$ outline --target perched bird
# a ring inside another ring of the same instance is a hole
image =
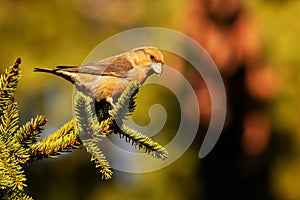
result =
[[[153,73],[161,74],[163,65],[163,55],[156,47],[141,47],[140,48],[136,48],[124,53],[81,66],[58,66],[54,69],[42,68],[35,68],[34,71],[51,73],[55,75],[60,76],[76,85],[77,88],[99,101],[104,99],[112,105],[113,105],[113,96],[120,94],[126,89],[130,82],[135,81],[141,85],[147,77]]]

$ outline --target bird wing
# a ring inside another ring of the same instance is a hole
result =
[[[62,71],[77,73],[87,74],[96,75],[109,76],[122,77],[126,77],[128,71],[132,69],[133,68],[132,64],[128,60],[125,55],[118,55],[120,56],[116,56],[108,58],[95,62],[90,63],[80,66],[57,66],[58,69]]]

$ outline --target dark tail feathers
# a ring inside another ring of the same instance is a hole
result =
[[[55,73],[56,70],[55,69],[43,68],[34,68],[34,70],[32,71],[37,72],[42,72]]]
[[[44,72],[49,73],[62,77],[67,80],[71,82],[72,83],[74,83],[75,79],[75,73],[62,70],[58,68],[54,69],[44,68],[34,68],[33,72]]]

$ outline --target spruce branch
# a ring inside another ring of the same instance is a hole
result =
[[[135,147],[142,151],[143,152],[148,154],[156,158],[162,159],[162,160],[166,159],[168,154],[165,148],[158,143],[154,141],[150,138],[133,129],[130,128],[125,125],[123,125],[121,129],[119,129],[117,133],[119,133],[121,138],[123,138],[125,137],[126,142],[130,143]]]
[[[29,148],[29,152],[31,160],[40,159],[49,157],[54,158],[57,154],[62,154],[72,148],[78,148],[81,143],[79,139],[78,138],[77,132],[74,131],[74,122],[75,121],[71,120],[70,121],[63,125],[60,129],[53,133],[49,136],[41,141],[31,145]]]
[[[74,101],[75,113],[75,119],[76,125],[75,127],[81,139],[83,145],[90,154],[92,155],[91,159],[95,164],[96,169],[99,167],[102,175],[102,179],[110,179],[112,175],[112,172],[109,164],[97,143],[101,141],[101,137],[105,136],[99,124],[97,116],[95,111],[92,107],[93,99],[90,97],[86,96],[79,91],[75,95]]]
[[[5,110],[3,115],[0,116],[0,128],[1,136],[0,138],[5,146],[5,149],[9,151],[19,162],[24,163],[28,160],[28,154],[27,154],[25,149],[21,145],[21,144],[16,141],[14,137],[17,129],[18,129],[19,116],[16,102],[15,102],[13,97],[11,97],[6,103],[6,110]]]
[[[94,110],[92,106],[94,102],[92,98],[83,94],[82,92],[78,91],[77,91],[75,95],[74,101],[75,113],[75,124],[79,135],[82,139],[87,138],[89,139],[91,136],[95,136],[102,133],[101,129],[100,129],[98,120],[95,109]]]
[[[7,107],[7,103],[10,99],[14,97],[14,93],[17,87],[20,76],[20,70],[19,66],[21,63],[21,59],[19,58],[17,58],[13,66],[10,66],[7,70],[6,68],[5,73],[0,75],[0,115],[2,115],[4,111],[5,111]]]
[[[19,118],[18,110],[17,105],[14,98],[14,93],[19,81],[20,75],[19,65],[22,61],[18,58],[13,66],[6,69],[5,73],[0,75],[0,167],[1,177],[0,181],[1,191],[12,191],[17,190],[22,191],[26,184],[24,183],[26,180],[25,176],[23,173],[21,164],[25,163],[28,160],[29,156],[26,149],[23,147],[21,145],[14,137],[18,128]]]
[[[3,197],[0,199],[7,200],[17,199],[20,200],[33,200],[33,198],[27,195],[22,191],[17,189],[13,190],[11,189],[7,189],[5,190],[0,190],[0,197]]]
[[[130,83],[130,84],[119,97],[117,102],[111,114],[112,118],[117,121],[118,121],[122,120],[131,115],[131,114],[135,109],[136,105],[135,100],[137,92],[138,93],[140,85],[134,81]]]
[[[8,150],[6,145],[0,140],[0,151],[1,149],[0,158],[0,166],[2,179],[0,179],[0,187],[3,188],[9,188],[13,190],[15,189],[22,190],[24,186],[26,186],[24,182],[26,181],[25,175],[23,173],[22,168],[19,161],[13,156],[11,156],[11,152]]]
[[[122,120],[128,116],[135,110],[136,104],[135,102],[136,96],[139,90],[140,85],[133,81],[125,90],[120,96],[112,112],[112,119],[115,119],[113,128],[116,129],[112,132],[120,134],[121,138],[125,137],[126,141],[130,143],[134,146],[142,151],[142,152],[147,153],[152,156],[163,160],[167,158],[167,152],[165,148],[150,138],[137,131],[130,128],[123,124],[120,120]],[[117,125],[116,123],[115,121],[117,121]],[[119,127],[120,125],[121,123],[121,127]]]
[[[32,144],[36,143],[37,139],[39,136],[39,135],[43,130],[43,126],[46,124],[47,120],[45,116],[42,116],[40,115],[35,118],[33,118],[28,122],[25,125],[21,126],[15,135],[15,139],[21,144],[23,144],[27,146],[31,146]]]
[[[105,156],[100,149],[100,148],[97,144],[94,138],[92,139],[87,139],[82,141],[83,146],[86,148],[87,152],[88,152],[92,155],[91,160],[92,161],[95,163],[95,167],[98,168],[98,167],[100,168],[100,172],[102,175],[102,179],[109,180],[107,179],[111,179],[113,173],[110,166],[109,162],[107,161]]]
[[[16,102],[14,102],[14,98],[12,98],[7,101],[6,102],[5,107],[6,105],[6,109],[0,117],[0,131],[5,135],[8,137],[15,133],[15,132],[18,127],[18,122],[19,116]]]

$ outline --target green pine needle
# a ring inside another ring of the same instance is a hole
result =
[[[21,63],[21,59],[20,58],[16,59],[16,60],[14,65],[5,70],[5,73],[0,75],[0,115],[2,115],[6,109],[8,104],[7,103],[8,101],[13,100],[14,96],[14,93],[16,89],[21,75],[20,76],[20,71],[19,64]]]
[[[143,152],[148,154],[152,156],[163,160],[167,158],[167,152],[165,148],[150,138],[140,133],[139,132],[128,127],[119,122],[131,114],[135,110],[136,104],[135,102],[136,96],[139,90],[140,85],[135,82],[132,82],[120,96],[112,112],[112,118],[118,121],[118,125],[122,124],[120,129],[117,125],[113,126],[115,127],[114,133],[118,133],[121,137],[125,137],[126,141],[130,143],[139,149]]]
[[[31,145],[29,149],[31,160],[45,158],[49,157],[54,158],[55,158],[57,154],[62,154],[66,151],[70,150],[70,148],[78,148],[79,142],[77,132],[74,131],[74,122],[75,121],[71,120],[65,124],[58,130],[46,138],[41,141]]]
[[[83,145],[92,156],[91,159],[95,164],[96,169],[97,168],[99,167],[102,175],[102,179],[103,179],[107,180],[111,178],[113,173],[110,166],[109,162],[107,161],[105,156],[102,152],[97,144],[98,141],[93,139],[88,139],[83,141]]]
[[[81,139],[83,145],[92,156],[91,159],[95,164],[95,167],[98,168],[99,167],[102,175],[102,179],[110,179],[112,175],[112,170],[111,172],[110,166],[105,156],[100,149],[97,143],[101,141],[101,137],[105,136],[100,128],[98,120],[95,111],[92,107],[93,100],[89,97],[84,95],[78,91],[75,96],[75,119],[76,129]],[[101,124],[104,126],[107,124]]]
[[[99,126],[98,118],[97,118],[95,109],[92,108],[93,102],[94,102],[92,98],[83,94],[82,92],[78,91],[77,91],[75,95],[74,101],[75,113],[75,123],[78,133],[81,138],[89,138],[92,136],[98,135],[98,134],[102,133]]]
[[[35,143],[36,143],[37,139],[42,131],[43,130],[43,126],[45,125],[47,121],[46,117],[42,116],[37,116],[36,118],[32,118],[29,122],[28,121],[25,125],[21,126],[15,135],[16,140],[20,143],[23,144],[27,144],[25,145],[30,146]]]
[[[120,96],[111,114],[112,118],[117,121],[118,121],[122,120],[131,115],[131,114],[134,110],[136,106],[135,102],[136,94],[138,93],[140,85],[133,81],[124,91]]]
[[[131,143],[133,146],[139,149],[143,152],[148,154],[156,158],[162,159],[162,160],[166,159],[168,154],[165,148],[158,143],[154,141],[150,138],[133,129],[130,128],[125,125],[123,125],[121,129],[117,132],[119,133],[121,137],[125,137],[127,142]]]

